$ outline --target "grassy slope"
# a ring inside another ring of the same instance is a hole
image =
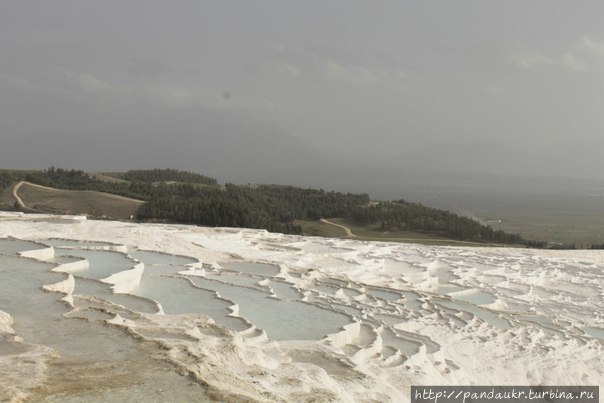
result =
[[[121,179],[116,173],[116,176],[112,176],[100,173],[89,173],[90,176],[97,180],[106,182],[115,183],[128,183],[128,181]]]
[[[424,233],[408,231],[402,231],[384,232],[378,227],[370,225],[365,226],[356,224],[350,220],[343,218],[330,218],[329,221],[348,227],[355,236],[350,239],[369,241],[400,242],[415,243],[430,245],[461,246],[492,246],[496,244],[488,244],[451,240],[435,234]],[[345,238],[346,235],[344,230],[335,226],[317,221],[301,220],[297,220],[296,223],[302,226],[304,235]]]
[[[14,210],[15,201],[12,195],[12,186],[8,186],[5,188],[0,188],[0,210]],[[27,175],[25,174],[36,172],[36,170],[29,170],[7,169],[0,169],[0,174],[6,173],[10,174],[14,173],[20,175]]]
[[[98,176],[99,179],[102,180],[112,181],[117,179],[119,181],[126,181],[122,178],[124,177],[126,173],[124,172],[96,172],[90,174],[93,175]]]
[[[10,186],[4,189],[0,189],[0,209],[5,210],[12,210],[14,205],[15,205],[15,201],[11,193],[12,186]]]
[[[303,235],[328,237],[337,238],[346,236],[345,231],[339,228],[332,225],[326,224],[319,221],[303,220],[295,220],[295,224],[297,224],[301,226],[303,230]]]
[[[134,214],[138,208],[143,202],[105,193],[92,191],[76,191],[44,188],[30,185],[26,183],[20,187],[18,194],[26,205],[30,208],[37,210],[55,213],[78,214],[84,214],[96,217],[103,217],[121,219],[127,219]]]

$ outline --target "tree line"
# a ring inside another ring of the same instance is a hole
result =
[[[217,185],[218,183],[216,179],[192,172],[173,169],[166,169],[136,170],[131,170],[120,176],[123,179],[132,182],[178,182],[193,183],[211,185]]]
[[[318,219],[322,217],[349,216],[358,206],[369,202],[369,196],[365,194],[348,194],[312,189],[305,189],[289,186],[266,185],[250,186],[242,186],[227,184],[223,187],[204,187],[195,189],[190,195],[182,196],[164,195],[152,198],[138,210],[137,217],[142,220],[160,219],[211,226],[225,226],[259,228],[280,232],[302,234],[302,228],[293,220],[306,219]]]
[[[317,220],[321,218],[346,218],[363,225],[377,225],[384,231],[405,230],[429,232],[458,240],[489,243],[518,244],[534,247],[546,247],[546,243],[526,240],[521,236],[494,229],[469,218],[446,211],[403,200],[384,202],[371,202],[368,194],[357,194],[275,185],[242,185],[226,184],[222,187],[215,179],[195,173],[170,169],[136,170],[119,174],[127,182],[112,182],[101,180],[80,170],[68,170],[52,167],[41,171],[0,171],[0,185],[4,188],[19,180],[24,180],[42,185],[64,189],[101,191],[139,199],[145,201],[136,214],[136,219],[174,222],[213,226],[260,228],[278,232],[301,234],[303,230],[294,220]]]
[[[358,224],[378,224],[383,231],[405,230],[424,231],[442,235],[453,239],[479,242],[513,244],[524,245],[532,247],[546,247],[544,242],[525,240],[520,235],[507,233],[501,230],[496,230],[473,219],[455,214],[444,210],[428,207],[421,204],[402,200],[387,202],[382,202],[358,209],[353,213],[352,217]]]

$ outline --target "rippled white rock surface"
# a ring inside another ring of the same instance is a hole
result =
[[[203,400],[248,401],[407,401],[410,385],[437,384],[604,385],[604,253],[600,251],[553,251],[495,248],[441,247],[290,236],[246,229],[216,229],[177,225],[154,225],[0,213],[0,378],[4,380],[0,400],[86,401],[176,401]]]

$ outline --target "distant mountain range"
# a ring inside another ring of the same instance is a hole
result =
[[[318,186],[343,190],[353,187],[355,191],[362,190],[363,186],[390,185],[424,175],[461,174],[505,175],[535,177],[544,176],[550,177],[557,176],[604,179],[604,143],[571,142],[557,144],[536,152],[529,152],[495,142],[476,142],[460,144],[434,144],[407,151],[398,156],[378,160],[362,157],[351,160],[335,155],[329,155],[299,139],[272,125],[237,119],[216,118],[216,116],[201,116],[197,125],[188,122],[181,127],[204,127],[198,130],[181,129],[177,119],[158,119],[141,127],[101,132],[42,132],[16,139],[0,138],[0,168],[45,168],[51,165],[93,171],[116,171],[157,167],[169,167],[200,172],[217,178],[221,181],[277,183],[305,186]]]

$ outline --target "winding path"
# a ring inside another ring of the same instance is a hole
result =
[[[320,222],[338,227],[344,230],[346,234],[346,236],[350,238],[353,237],[359,237],[352,232],[350,228],[344,225],[339,224],[329,221],[326,219],[320,219]]]
[[[39,185],[36,185],[25,181],[21,181],[17,183],[13,186],[12,192],[12,196],[15,200],[18,205],[21,209],[29,212],[38,213],[46,213],[43,211],[34,209],[27,206],[18,194],[18,190],[20,189],[23,184],[25,184],[33,186],[38,186],[47,189],[53,189]]]
[[[14,186],[12,190],[12,196],[15,200],[19,206],[19,207],[24,209],[28,209],[28,208],[18,194],[18,191],[21,186],[26,182],[22,181],[21,181],[14,185]]]
[[[18,194],[19,189],[25,184],[32,187],[53,191],[60,191],[65,189],[58,189],[41,185],[36,184],[25,181],[20,181],[16,183],[12,189],[12,196],[15,200],[20,208],[33,212],[44,213],[46,212],[33,209],[27,206],[22,199]],[[113,199],[118,200],[123,200],[135,202],[140,203],[144,203],[144,201],[123,196],[104,192],[97,192]],[[73,192],[78,192],[78,190],[73,190]],[[85,193],[88,190],[84,190]],[[96,192],[95,190],[90,192]]]

